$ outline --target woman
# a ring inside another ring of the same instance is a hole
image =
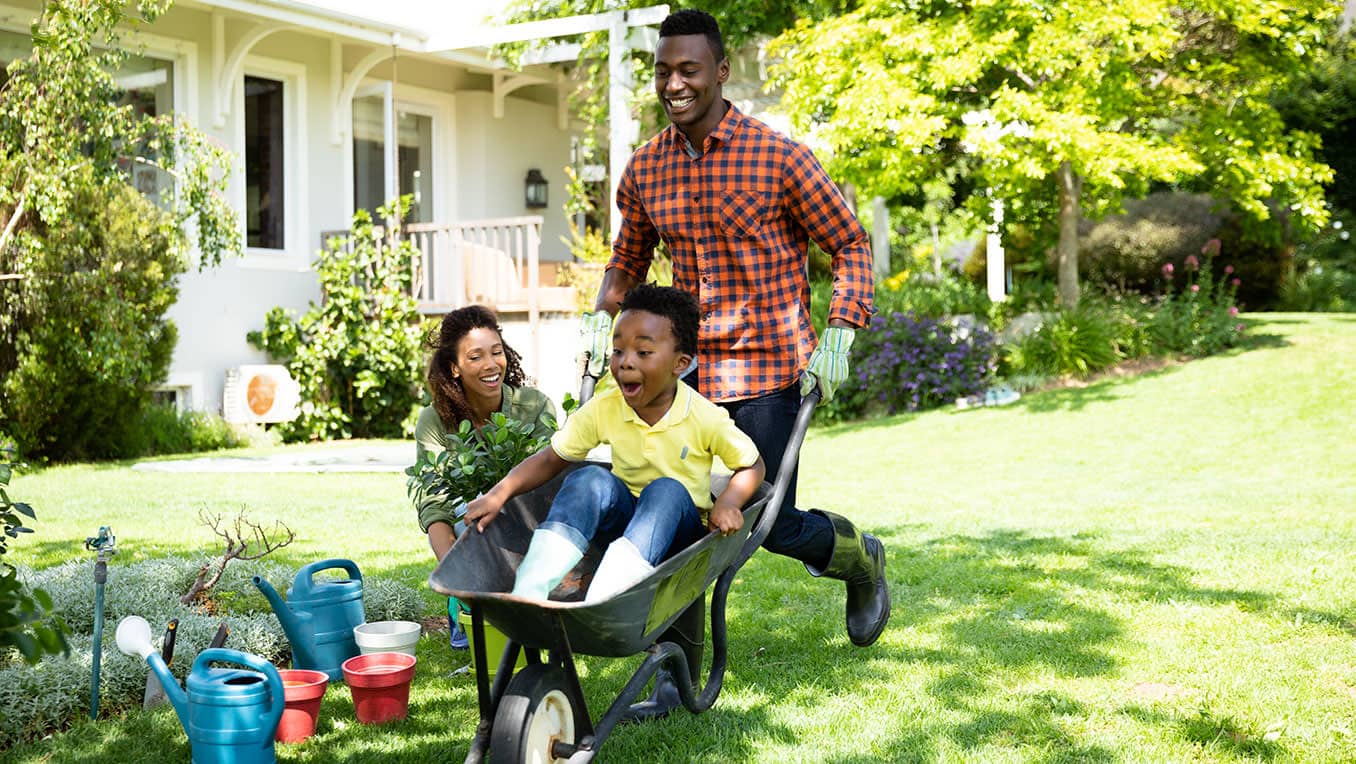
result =
[[[417,461],[429,453],[436,455],[447,448],[448,434],[457,431],[463,421],[470,421],[477,429],[485,425],[496,411],[513,420],[535,423],[534,436],[549,437],[556,429],[555,409],[550,399],[538,390],[523,386],[524,377],[519,354],[505,343],[495,314],[484,306],[472,305],[446,314],[436,338],[430,335],[427,342],[433,351],[426,382],[434,403],[420,412],[415,431]],[[413,499],[421,526],[437,559],[441,560],[455,541],[456,505],[448,496],[429,496],[419,489]],[[449,598],[449,639],[453,649],[465,649],[469,642],[458,621],[456,601]]]
[[[493,413],[499,412],[509,419],[535,423],[534,436],[549,437],[556,429],[555,409],[549,398],[538,390],[523,386],[524,377],[519,354],[505,343],[495,313],[482,306],[474,305],[450,312],[444,317],[437,337],[429,336],[429,344],[434,351],[426,380],[434,403],[421,411],[415,429],[416,457],[422,459],[426,453],[436,454],[446,449],[449,433],[457,431],[463,421],[470,421],[475,428],[484,427]],[[429,544],[439,561],[455,542],[456,504],[447,496],[427,496],[420,490],[413,499],[421,527],[428,535]]]

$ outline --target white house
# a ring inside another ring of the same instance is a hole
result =
[[[569,26],[491,29],[484,23],[504,0],[384,0],[378,4],[353,0],[179,0],[165,15],[123,38],[133,56],[119,76],[137,106],[151,113],[177,112],[235,154],[229,194],[245,232],[245,256],[182,278],[180,299],[171,312],[180,336],[165,392],[182,406],[221,411],[229,370],[268,361],[244,339],[274,305],[302,311],[321,295],[311,265],[325,231],[345,230],[356,207],[373,208],[398,192],[415,194],[416,239],[427,252],[417,296],[425,313],[436,314],[469,302],[491,302],[501,309],[509,341],[524,354],[528,372],[556,399],[574,386],[572,300],[563,290],[552,291],[556,264],[570,259],[561,204],[578,125],[571,125],[564,81],[545,63],[512,70],[490,57],[488,45],[508,39],[548,38]],[[0,64],[27,55],[39,0],[0,0]],[[574,23],[621,34],[658,21],[665,9],[653,14],[607,14]],[[546,180],[547,206],[528,209],[524,188],[530,173]],[[150,168],[138,168],[133,183],[151,190],[165,183]],[[542,60],[566,60],[568,49]]]

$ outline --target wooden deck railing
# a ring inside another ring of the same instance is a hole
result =
[[[532,340],[524,361],[529,373],[535,375],[536,360],[539,356],[540,317],[544,301],[550,311],[573,310],[573,289],[568,287],[542,286],[540,282],[540,241],[543,218],[539,216],[516,217],[454,223],[421,223],[404,226],[403,234],[417,249],[412,264],[412,295],[417,299],[419,311],[426,315],[438,315],[472,304],[485,304],[500,313],[526,313]],[[349,230],[321,232],[321,247],[326,247],[331,238],[348,236]],[[376,227],[376,236],[385,236],[381,227]]]

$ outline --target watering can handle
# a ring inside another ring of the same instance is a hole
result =
[[[276,728],[284,709],[285,703],[284,683],[276,667],[271,663],[257,656],[228,648],[208,648],[199,653],[194,662],[193,671],[197,671],[199,666],[214,661],[232,663],[260,671],[265,674],[269,682],[270,706],[268,714],[269,726]]]
[[[350,560],[339,558],[331,558],[306,565],[299,570],[297,577],[299,584],[303,579],[308,587],[312,584],[315,574],[322,571],[332,569],[342,569],[348,572],[351,579],[361,581],[362,576],[357,564]]]

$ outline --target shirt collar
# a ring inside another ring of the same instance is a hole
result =
[[[657,423],[652,426],[647,423],[622,399],[622,415],[625,421],[634,422],[637,426],[656,432],[662,431],[677,425],[687,418],[692,407],[694,391],[680,379],[677,383],[674,399],[669,408]],[[617,394],[620,398],[620,388]]]
[[[727,108],[724,116],[707,136],[723,144],[729,143],[743,118],[742,114],[735,105],[727,99],[722,99]],[[692,147],[686,136],[676,125],[670,124],[667,129],[672,132],[670,140],[674,147],[686,153],[691,157],[692,151],[699,151],[698,156],[705,153],[702,147]]]

